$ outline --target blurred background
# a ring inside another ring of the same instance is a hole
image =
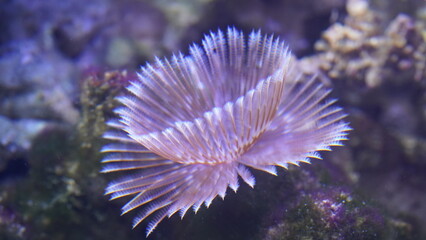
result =
[[[113,98],[120,94],[139,68],[156,57],[167,57],[179,51],[187,55],[189,44],[201,42],[203,35],[232,25],[248,34],[252,29],[275,35],[286,41],[295,56],[300,73],[308,75],[316,74],[321,81],[333,90],[332,94],[348,115],[347,120],[353,128],[344,146],[323,154],[323,160],[280,171],[277,177],[255,171],[257,182],[254,190],[243,184],[236,194],[229,190],[225,200],[215,199],[209,209],[202,207],[198,214],[188,213],[182,221],[178,215],[162,222],[149,238],[156,239],[426,239],[426,72],[426,2],[422,0],[167,0],[76,0],[66,1],[44,0],[0,0],[0,239],[10,240],[35,239],[144,239],[146,222],[131,230],[133,213],[120,217],[120,208],[126,199],[109,202],[103,189],[114,176],[100,174],[102,154],[98,150],[107,142],[100,137],[106,129],[104,121],[114,117],[112,109],[118,105]]]

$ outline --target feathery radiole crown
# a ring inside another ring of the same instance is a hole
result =
[[[191,45],[189,56],[178,55],[164,60],[157,59],[154,64],[143,67],[138,78],[127,87],[129,93],[118,98],[122,106],[115,111],[120,117],[107,123],[112,128],[104,137],[115,142],[104,147],[102,151],[111,153],[104,158],[105,167],[102,172],[128,171],[128,174],[107,186],[106,193],[114,199],[130,195],[134,196],[122,209],[123,214],[140,207],[140,212],[133,222],[134,227],[153,214],[152,219],[147,228],[148,236],[161,220],[179,211],[182,218],[191,206],[196,212],[203,203],[208,207],[217,194],[224,198],[228,186],[235,191],[239,188],[238,177],[253,188],[255,181],[248,167],[276,174],[275,165],[286,168],[289,163],[309,162],[309,158],[319,158],[317,151],[328,150],[330,146],[341,145],[340,141],[345,140],[349,126],[341,120],[345,115],[340,108],[333,106],[334,100],[325,101],[329,92],[316,79],[304,80],[296,77],[292,70],[291,55],[283,42],[272,36],[262,36],[260,32],[252,32],[247,38],[234,28],[228,28],[226,35],[220,31],[205,36],[201,46]]]

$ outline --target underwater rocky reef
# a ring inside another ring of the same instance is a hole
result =
[[[101,137],[107,129],[105,122],[115,116],[113,111],[119,104],[115,99],[136,76],[136,71],[147,62],[179,52],[188,53],[188,44],[200,42],[204,34],[232,25],[248,34],[253,29],[277,36],[288,44],[296,59],[296,67],[302,76],[315,76],[326,86],[332,89],[331,95],[348,115],[345,119],[353,129],[342,147],[333,147],[331,152],[321,153],[323,160],[312,159],[312,163],[278,170],[278,176],[252,171],[257,181],[254,189],[242,183],[236,194],[229,189],[224,200],[216,198],[209,208],[202,207],[195,215],[191,209],[182,220],[177,216],[164,220],[148,238],[155,239],[417,239],[426,239],[426,142],[426,3],[421,0],[247,0],[228,1],[224,0],[124,0],[63,1],[43,0],[8,0],[0,2],[0,124],[0,239],[14,240],[33,239],[144,239],[145,224],[131,229],[134,212],[120,217],[120,210],[125,200],[109,201],[104,189],[114,176],[100,173],[103,154],[99,151],[108,141]]]

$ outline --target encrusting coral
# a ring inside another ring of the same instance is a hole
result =
[[[386,24],[378,12],[372,9],[368,4],[366,0],[349,0],[347,6],[348,15],[343,23],[336,23],[329,27],[323,34],[322,39],[316,43],[315,48],[319,53],[314,56],[302,59],[300,65],[307,72],[314,72],[319,71],[330,78],[335,79],[342,79],[346,77],[362,82],[369,87],[375,87],[380,85],[383,80],[392,76],[395,82],[402,78],[397,76],[409,74],[417,81],[425,78],[426,70],[426,45],[425,30],[424,26],[407,15],[400,14],[383,29],[382,25]]]

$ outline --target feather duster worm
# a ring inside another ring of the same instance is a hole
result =
[[[277,166],[286,168],[288,164],[297,164],[301,162],[309,162],[309,158],[320,158],[317,151],[328,150],[330,146],[341,145],[340,141],[345,140],[349,126],[341,120],[345,115],[340,108],[333,106],[334,100],[326,100],[329,91],[313,78],[304,82],[292,74],[291,56],[285,44],[272,36],[262,36],[260,32],[252,32],[247,38],[234,28],[229,28],[225,34],[221,31],[205,36],[201,46],[191,45],[189,56],[178,55],[168,59],[156,59],[154,64],[143,67],[137,79],[127,87],[128,94],[117,99],[123,106],[115,110],[120,118],[107,122],[112,129],[104,135],[106,139],[114,140],[112,144],[105,146],[102,151],[110,153],[102,162],[106,164],[102,172],[126,171],[126,175],[109,185],[105,192],[114,199],[130,195],[134,197],[122,209],[123,214],[140,207],[140,211],[133,223],[134,227],[152,214],[152,219],[147,228],[148,236],[161,220],[179,211],[182,218],[191,206],[196,212],[203,203],[208,207],[217,195],[224,197],[228,187],[235,191],[239,188],[239,177],[253,188],[255,180],[248,168],[262,170],[275,175]]]

